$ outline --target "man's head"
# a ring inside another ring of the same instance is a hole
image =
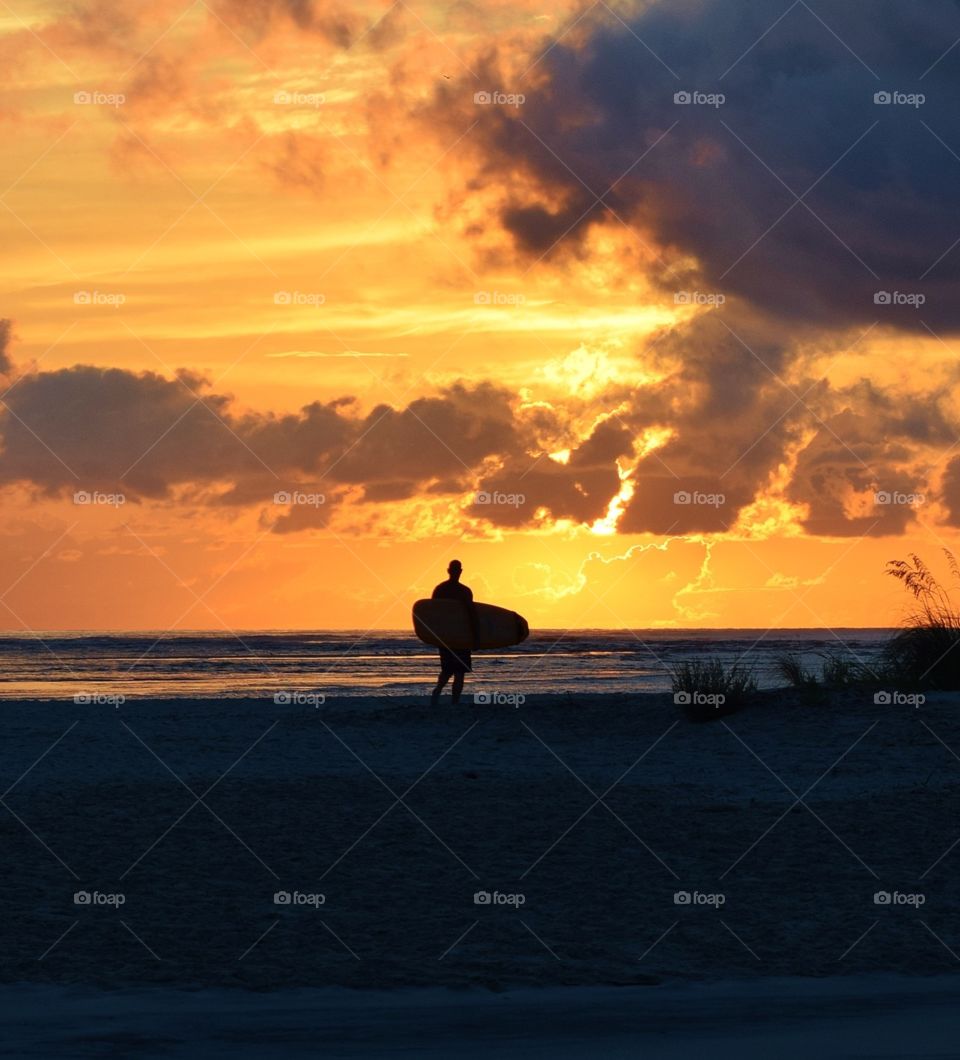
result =
[[[451,579],[455,581],[459,580],[462,572],[462,565],[460,561],[454,558],[449,564],[447,570]]]

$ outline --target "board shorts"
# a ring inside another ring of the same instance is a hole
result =
[[[470,651],[455,651],[445,648],[439,648],[441,670],[456,674],[461,673],[472,672],[472,660]]]

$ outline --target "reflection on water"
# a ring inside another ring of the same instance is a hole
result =
[[[0,638],[0,698],[71,698],[82,693],[131,697],[270,697],[281,691],[313,691],[332,697],[371,695],[425,695],[435,679],[437,655],[406,632],[347,632],[89,635],[85,634],[6,634]],[[867,665],[875,662],[889,630],[671,631],[542,631],[513,650],[475,653],[472,687],[533,695],[539,693],[653,692],[670,690],[669,667],[687,659],[719,658],[727,664],[741,659],[754,667],[762,688],[785,684],[777,672],[776,655],[785,652],[799,653],[806,667],[817,671],[822,653],[848,653]]]

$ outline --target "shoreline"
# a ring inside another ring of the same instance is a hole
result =
[[[385,691],[375,694],[365,691],[358,694],[323,694],[322,702],[276,703],[272,692],[257,696],[245,695],[123,695],[120,705],[163,706],[190,702],[200,705],[228,704],[274,708],[278,711],[385,705],[422,709],[430,708],[430,693],[426,690],[415,694]],[[670,690],[638,690],[607,692],[586,692],[576,689],[525,693],[520,704],[501,702],[474,702],[474,695],[486,694],[495,681],[478,682],[471,688],[469,675],[458,707],[483,709],[575,706],[590,708],[603,704],[621,705],[638,700],[644,703],[676,707]],[[748,694],[739,712],[766,708],[778,702],[793,706],[817,706],[817,701],[829,700],[841,706],[881,706],[873,703],[874,685],[834,687],[819,684],[811,691],[790,685],[762,687]],[[43,705],[81,710],[115,705],[107,702],[78,703],[73,696],[41,696],[5,695],[0,691],[0,710],[5,705]],[[923,693],[928,703],[960,702],[960,692],[928,690]],[[440,707],[451,707],[449,684],[441,697]],[[306,686],[290,692],[308,696],[313,689]],[[90,698],[101,695],[91,685]],[[493,695],[506,695],[507,689],[493,691]],[[424,681],[424,690],[432,686],[432,682]],[[109,698],[112,694],[104,691],[101,696]]]

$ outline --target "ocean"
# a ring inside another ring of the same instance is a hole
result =
[[[0,637],[0,699],[71,699],[79,696],[139,698],[271,698],[278,694],[309,694],[319,698],[425,695],[430,689],[437,671],[437,653],[405,631],[235,632],[83,633],[9,633]],[[891,629],[842,629],[838,630],[547,630],[534,632],[524,644],[508,650],[474,653],[474,673],[468,677],[468,691],[527,696],[546,693],[662,692],[670,689],[670,667],[685,660],[716,658],[728,664],[738,660],[752,666],[762,689],[786,684],[777,668],[777,656],[785,651],[799,655],[807,667],[817,672],[823,654],[845,653],[868,665],[876,660]]]

